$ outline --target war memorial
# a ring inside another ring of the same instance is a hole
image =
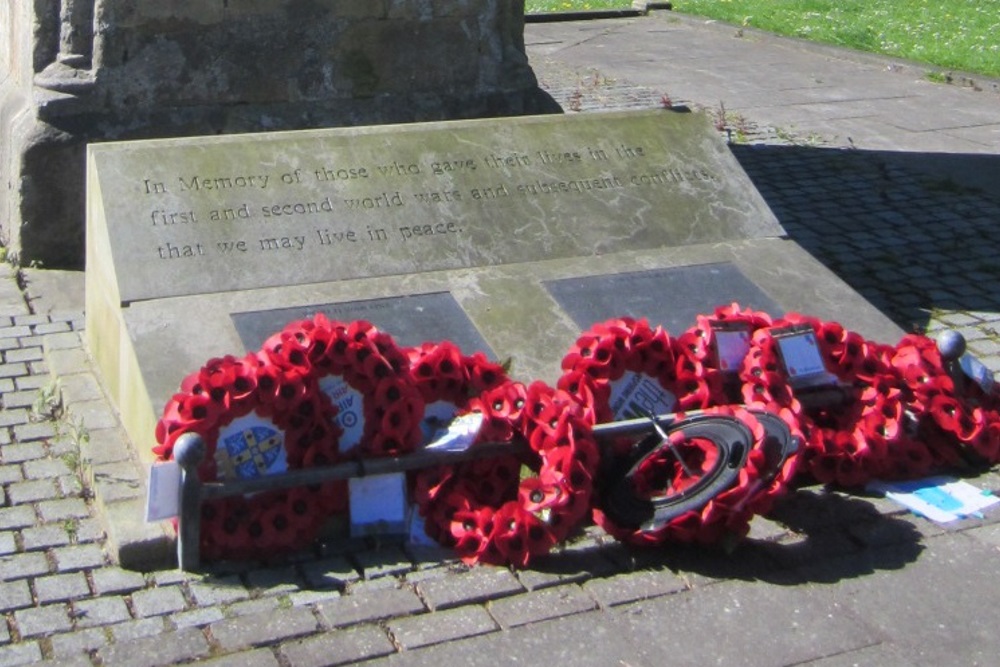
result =
[[[52,0],[0,14],[9,31],[1,114],[3,172],[19,185],[3,192],[3,242],[17,258],[62,268],[85,268],[84,354],[117,420],[142,493],[101,504],[110,557],[127,570],[199,570],[226,562],[309,563],[303,552],[362,565],[386,543],[409,555],[440,542],[439,561],[526,571],[571,558],[573,540],[666,549],[735,549],[755,515],[766,515],[793,490],[796,475],[850,489],[876,478],[925,473],[958,461],[993,462],[999,440],[995,392],[982,365],[957,364],[966,347],[961,338],[911,337],[791,237],[705,112],[676,106],[595,113],[568,113],[543,91],[525,53],[523,6],[503,1],[268,2],[175,3]],[[176,458],[188,481],[173,493],[193,512],[176,521],[147,521],[146,474]],[[924,438],[910,438],[901,423],[907,418]]]

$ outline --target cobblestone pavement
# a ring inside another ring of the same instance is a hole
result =
[[[503,659],[532,665],[561,660],[577,665],[705,664],[709,659],[735,664],[975,664],[995,660],[996,640],[956,618],[985,618],[993,609],[988,592],[997,578],[998,518],[971,519],[948,531],[902,511],[887,501],[812,488],[799,490],[770,517],[755,519],[750,539],[729,556],[709,550],[677,548],[653,553],[628,551],[591,529],[563,550],[523,573],[488,566],[469,570],[437,551],[415,552],[392,544],[344,553],[329,545],[277,566],[235,566],[197,575],[162,569],[146,573],[123,570],[110,563],[99,512],[141,485],[110,443],[119,434],[92,376],[82,372],[81,311],[33,312],[12,269],[0,276],[0,622],[0,666],[45,663],[64,665],[161,665],[181,663],[292,667],[373,661],[378,664],[496,664]],[[722,118],[736,155],[792,237],[904,328],[956,327],[991,368],[1000,369],[1000,309],[996,290],[998,242],[991,225],[1000,218],[1000,201],[951,184],[929,182],[889,154],[838,147],[754,125],[752,118]],[[552,61],[535,63],[543,84],[570,112],[660,106],[665,93]],[[1000,475],[990,470],[974,480],[978,486],[1000,492]],[[728,623],[718,643],[704,640],[724,623]],[[624,643],[638,635],[649,641],[646,647]],[[930,598],[945,606],[925,613]]]

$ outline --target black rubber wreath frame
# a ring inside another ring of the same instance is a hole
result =
[[[707,439],[720,450],[715,464],[701,479],[683,493],[666,498],[648,499],[637,497],[628,479],[646,459],[668,445],[663,437],[655,432],[639,441],[627,457],[620,458],[604,471],[601,498],[602,509],[611,520],[622,527],[650,532],[658,530],[685,513],[699,510],[715,497],[735,485],[754,443],[754,437],[749,427],[737,417],[726,415],[699,415],[677,420],[664,429],[667,435],[683,430],[686,437]],[[765,459],[763,482],[768,482],[776,475],[786,460],[797,451],[799,445],[784,422],[776,416],[762,411],[750,411],[765,429],[764,445]]]

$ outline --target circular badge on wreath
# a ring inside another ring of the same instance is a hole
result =
[[[424,406],[420,393],[410,380],[408,358],[388,334],[380,331],[368,321],[344,323],[329,320],[321,314],[309,320],[294,322],[264,343],[265,352],[290,364],[313,373],[317,384],[319,401],[330,406],[325,411],[332,416],[340,437],[335,442],[335,452],[325,452],[326,463],[341,457],[399,456],[413,450],[421,440],[420,421]]]
[[[338,435],[330,425],[330,416],[312,399],[312,375],[280,359],[261,353],[239,358],[231,356],[213,359],[182,382],[181,389],[167,403],[156,429],[155,455],[163,461],[173,458],[173,446],[182,433],[195,432],[206,442],[206,456],[197,473],[202,481],[252,479],[301,467],[314,451],[322,450]],[[259,493],[203,503],[200,549],[206,559],[254,557],[262,546],[275,553],[294,550],[308,545],[315,538],[324,518],[325,495],[322,488]]]

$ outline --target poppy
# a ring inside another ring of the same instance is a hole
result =
[[[566,503],[569,495],[563,483],[563,478],[561,474],[540,476],[527,478],[521,481],[518,491],[518,496],[521,507],[532,513],[537,513],[547,509],[560,507]]]
[[[506,503],[493,515],[493,529],[488,538],[502,556],[505,561],[519,567],[526,567],[531,557],[530,542],[528,535],[528,522],[531,515],[523,511],[517,503]]]
[[[477,395],[492,389],[507,382],[506,373],[502,365],[492,362],[481,352],[476,351],[473,355],[465,358],[463,363],[465,374],[468,379],[470,392]]]

